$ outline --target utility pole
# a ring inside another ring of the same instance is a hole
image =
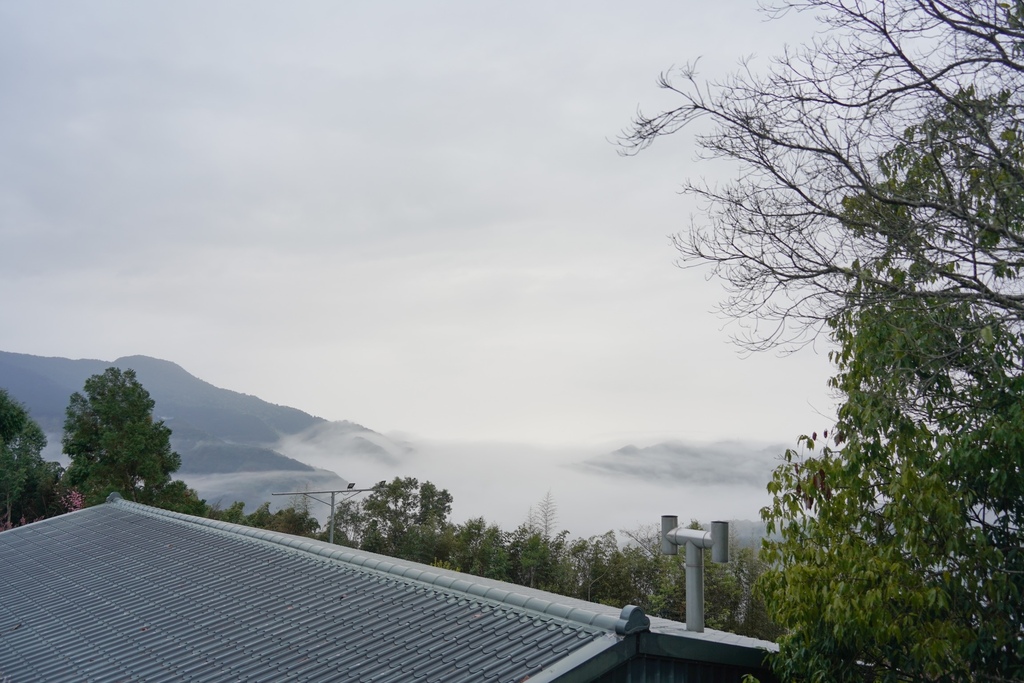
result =
[[[336,495],[341,494],[349,498],[356,494],[374,490],[372,489],[356,489],[354,483],[348,483],[347,488],[338,490],[317,491],[274,492],[270,495],[303,495],[330,507],[329,530],[329,543],[334,544]],[[317,498],[314,494],[321,495],[330,494],[330,502]]]

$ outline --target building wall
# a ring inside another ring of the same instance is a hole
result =
[[[640,654],[594,681],[594,683],[738,683],[743,680],[744,674],[752,674],[762,683],[770,683],[776,681],[768,670],[756,670],[728,665],[683,661]]]

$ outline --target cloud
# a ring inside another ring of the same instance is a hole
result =
[[[392,439],[356,424],[343,421],[316,424],[298,434],[285,436],[274,446],[274,450],[305,463],[329,469],[336,469],[369,465],[397,470],[414,455],[416,449],[410,444]]]
[[[641,101],[650,110],[675,102],[653,86],[660,70],[700,55],[706,75],[722,74],[751,50],[770,52],[786,38],[777,24],[765,32],[749,0],[706,3],[652,2],[643,10],[611,1],[485,5],[464,0],[380,3],[179,2],[163,4],[97,0],[83,4],[2,3],[0,9],[0,240],[7,255],[0,288],[19,294],[0,299],[0,349],[43,355],[109,358],[139,353],[173,360],[211,382],[324,416],[442,438],[573,443],[625,434],[654,438],[780,438],[806,430],[809,401],[824,402],[823,361],[739,362],[709,311],[722,292],[699,273],[677,271],[666,235],[681,229],[696,205],[675,193],[682,178],[693,173],[691,146],[681,137],[635,159],[621,159],[610,143]],[[736,414],[750,416],[738,432],[727,425]]]

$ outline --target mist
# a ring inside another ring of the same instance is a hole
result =
[[[523,443],[493,442],[397,441],[402,453],[378,459],[366,453],[354,454],[311,439],[289,438],[275,446],[279,452],[323,470],[330,471],[359,488],[369,488],[379,481],[410,476],[448,490],[454,498],[452,520],[458,523],[481,516],[509,531],[527,520],[531,509],[549,493],[557,505],[557,527],[582,537],[658,523],[662,514],[674,514],[683,519],[759,519],[759,510],[770,502],[765,488],[777,458],[785,448],[737,442],[699,443],[668,442],[644,447],[540,447]]]
[[[273,510],[300,502],[296,497],[271,495],[279,492],[341,490],[351,483],[360,490],[397,477],[415,477],[449,490],[454,499],[451,520],[457,524],[480,516],[508,531],[529,519],[530,510],[550,493],[557,506],[557,527],[579,538],[659,523],[661,515],[672,514],[683,520],[758,520],[760,509],[771,502],[765,487],[786,446],[737,441],[701,442],[666,441],[645,446],[595,445],[572,447],[542,447],[524,443],[417,440],[364,432],[354,435],[346,422],[320,425],[299,435],[286,437],[272,446],[278,452],[317,468],[315,472],[273,471],[177,475],[212,505],[226,509],[233,501],[244,501],[247,514],[268,500]],[[67,465],[67,458],[60,451],[60,435],[51,435],[46,456]],[[328,506],[308,499],[311,511],[324,522],[329,518]]]

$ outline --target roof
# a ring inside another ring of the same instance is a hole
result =
[[[122,500],[115,493],[107,503],[0,533],[0,680],[12,683],[30,680],[258,681],[263,680],[370,681],[546,681],[591,680],[636,655],[641,634],[652,656],[759,665],[768,643],[714,631],[689,633],[677,622],[649,618],[637,608],[618,609],[298,537],[165,511]]]

